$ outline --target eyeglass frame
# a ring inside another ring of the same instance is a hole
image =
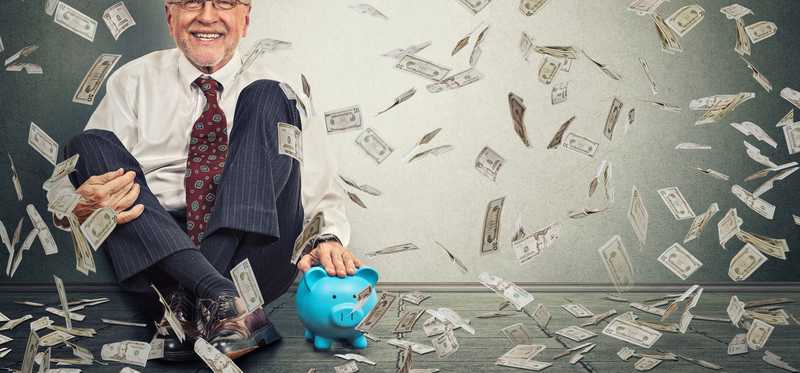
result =
[[[206,2],[211,1],[215,9],[222,10],[231,10],[235,8],[239,5],[251,6],[251,0],[234,0],[234,3],[232,7],[227,9],[218,5],[218,0],[201,0],[202,4],[196,9],[188,8],[186,4],[193,3],[198,3],[198,0],[166,0],[166,5],[176,5],[181,7],[182,9],[194,11],[202,9],[205,5]]]

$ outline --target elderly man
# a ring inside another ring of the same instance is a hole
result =
[[[65,158],[80,153],[77,169],[69,178],[83,199],[73,212],[82,222],[98,208],[111,207],[116,211],[118,225],[103,245],[121,286],[132,291],[148,291],[151,283],[164,292],[169,304],[189,338],[181,344],[165,319],[161,323],[170,333],[165,337],[165,360],[192,359],[193,338],[202,337],[233,359],[281,338],[260,308],[249,313],[228,276],[231,267],[248,258],[256,275],[266,303],[286,292],[298,272],[320,263],[330,275],[352,275],[362,263],[343,247],[349,239],[349,226],[344,213],[344,200],[334,181],[336,170],[334,161],[327,152],[321,125],[303,127],[294,91],[262,70],[244,72],[237,50],[240,39],[246,36],[250,20],[251,0],[166,0],[165,7],[169,30],[179,48],[154,52],[126,64],[109,77],[105,96],[82,133],[71,140],[65,150]],[[279,152],[278,125],[301,128],[307,152],[303,164]],[[293,245],[307,220],[318,215],[322,216],[322,228],[305,246],[304,254],[295,267],[290,261]]]

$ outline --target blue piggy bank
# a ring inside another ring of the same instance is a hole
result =
[[[305,273],[298,287],[296,298],[297,311],[300,319],[305,327],[304,335],[306,340],[314,343],[315,350],[329,350],[334,340],[340,340],[347,341],[353,348],[360,349],[366,348],[368,343],[362,333],[354,329],[377,303],[376,289],[378,278],[378,273],[370,267],[361,267],[354,275],[342,278],[331,276],[321,267],[314,267]],[[358,299],[361,291],[362,305],[358,308]],[[368,296],[364,289],[371,289]]]

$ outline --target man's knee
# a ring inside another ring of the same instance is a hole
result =
[[[65,154],[65,158],[71,157],[72,155],[87,152],[85,151],[97,150],[101,143],[110,143],[116,145],[121,145],[121,143],[117,136],[112,131],[97,129],[89,129],[75,136],[69,141],[64,150]]]

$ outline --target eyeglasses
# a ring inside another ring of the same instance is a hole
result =
[[[168,5],[169,4],[182,6],[181,7],[186,10],[198,10],[204,7],[204,6],[207,1],[211,1],[216,9],[225,10],[230,10],[234,8],[240,4],[246,5],[250,5],[251,0],[167,0]]]

